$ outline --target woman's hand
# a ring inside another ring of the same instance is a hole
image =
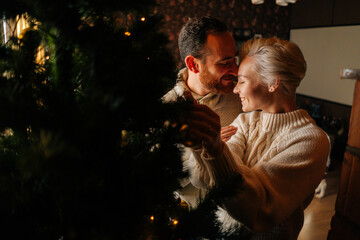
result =
[[[222,127],[221,130],[221,140],[225,142],[227,142],[231,137],[233,135],[237,132],[237,127],[229,125],[230,126]]]

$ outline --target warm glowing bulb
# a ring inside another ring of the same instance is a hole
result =
[[[38,99],[37,101],[36,99],[36,103],[40,106],[42,106],[40,107],[44,106],[43,100],[42,99]]]
[[[146,20],[145,17],[142,17],[140,20],[144,22]]]
[[[125,34],[125,36],[130,36],[131,34],[131,33],[127,31],[123,34]]]
[[[177,219],[176,221],[175,219],[173,222],[174,225],[177,225],[178,223]]]
[[[152,222],[154,220],[154,216],[151,216],[150,219]]]

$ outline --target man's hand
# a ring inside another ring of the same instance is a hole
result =
[[[189,132],[191,139],[195,142],[202,142],[203,146],[207,151],[210,155],[216,156],[222,152],[223,144],[221,140],[220,133],[221,126],[220,125],[220,119],[218,115],[208,107],[205,105],[197,104],[191,105],[191,110],[188,112],[186,117],[185,122],[189,127]]]

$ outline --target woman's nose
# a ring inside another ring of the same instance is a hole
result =
[[[239,83],[237,82],[233,90],[233,91],[235,94],[239,94],[240,90],[239,87]]]

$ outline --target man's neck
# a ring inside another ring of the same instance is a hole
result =
[[[192,73],[194,72],[189,71],[189,73],[188,78],[186,83],[189,89],[193,92],[200,96],[204,96],[210,92],[210,90],[203,86],[203,85],[200,81],[198,74]]]

